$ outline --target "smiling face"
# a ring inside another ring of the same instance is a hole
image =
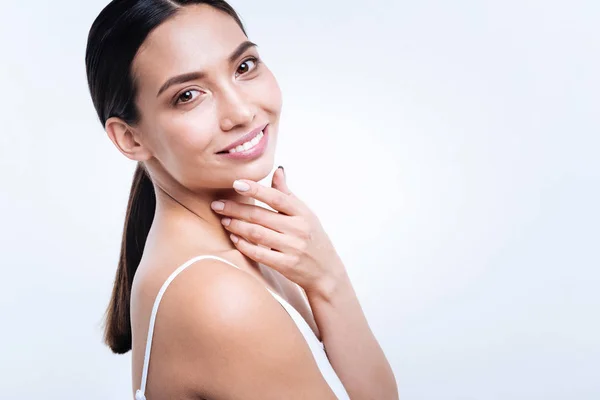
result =
[[[135,137],[147,154],[145,161],[154,179],[162,185],[167,185],[173,179],[192,191],[204,188],[230,188],[233,180],[240,178],[260,180],[269,174],[273,166],[280,111],[282,106],[281,92],[273,75],[260,58],[256,47],[252,46],[234,19],[223,12],[206,5],[194,5],[181,8],[176,15],[163,23],[150,33],[133,60],[132,69],[137,88],[136,104],[141,114],[140,122],[132,128]],[[218,153],[255,129],[259,130],[267,124],[266,133],[255,147],[236,154]]]

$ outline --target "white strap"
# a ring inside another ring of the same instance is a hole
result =
[[[207,258],[219,260],[239,269],[236,265],[220,257],[212,255],[200,255],[189,260],[179,267],[169,276],[160,289],[154,303],[150,319],[148,334],[145,352],[140,389],[136,390],[135,400],[146,400],[145,393],[148,369],[151,351],[151,347],[157,311],[161,300],[168,286],[177,276],[180,273],[186,268],[197,261]]]

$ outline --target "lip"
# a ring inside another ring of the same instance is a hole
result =
[[[264,130],[268,124],[269,123],[267,123],[254,129],[248,133],[244,135],[234,142],[233,142],[226,147],[222,149],[217,152],[218,153],[226,152],[233,148],[234,148],[250,140],[256,136],[259,132]]]
[[[217,155],[224,157],[234,160],[251,160],[256,159],[262,156],[265,152],[268,146],[269,141],[270,137],[270,125],[267,125],[264,129],[263,136],[257,144],[253,147],[247,150],[231,153],[230,152],[220,153]]]

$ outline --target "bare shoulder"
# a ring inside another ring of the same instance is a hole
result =
[[[200,395],[206,398],[289,399],[317,398],[322,399],[336,399],[334,395],[321,374],[306,341],[289,315],[261,282],[246,272],[211,258],[197,261],[198,265],[191,265],[176,277],[165,292],[157,315],[155,337],[162,344],[161,357],[166,360],[174,376],[185,377],[185,381],[178,384],[186,387],[185,393],[195,396]]]

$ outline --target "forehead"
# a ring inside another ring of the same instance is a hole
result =
[[[228,56],[239,44],[247,39],[243,32],[234,19],[224,12],[203,4],[186,6],[178,10],[176,14],[154,29],[148,36],[140,48],[132,63],[132,70],[140,88],[157,89],[167,78],[181,73],[202,70],[207,71],[212,67],[225,62]]]

